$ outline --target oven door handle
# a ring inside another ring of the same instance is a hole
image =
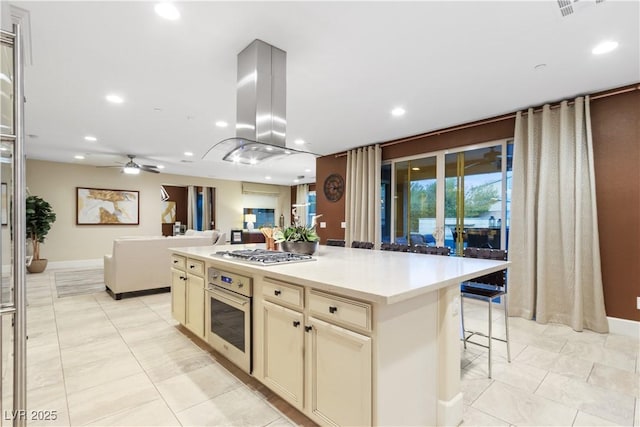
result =
[[[230,302],[238,306],[243,307],[249,303],[249,299],[244,299],[241,297],[239,297],[232,293],[228,291],[215,287],[217,288],[208,288],[207,291],[212,294],[217,298]]]

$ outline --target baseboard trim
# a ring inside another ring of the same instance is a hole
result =
[[[640,322],[631,320],[617,318],[611,317],[607,317],[609,326],[609,332],[615,334],[627,336],[634,338],[640,337]]]
[[[49,261],[47,268],[54,269],[60,269],[83,268],[102,268],[104,261],[102,257],[98,259],[77,260],[61,261]]]

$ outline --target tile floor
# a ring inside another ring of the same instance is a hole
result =
[[[166,293],[114,301],[106,293],[60,298],[56,294],[53,268],[42,274],[28,276],[28,405],[30,409],[57,411],[56,421],[29,422],[29,425],[163,426],[194,425],[232,425],[269,426],[309,425],[313,423],[253,379],[207,350],[205,346],[182,332],[170,315],[170,295]],[[495,343],[493,379],[488,379],[486,349],[469,345],[462,353],[462,386],[464,394],[464,425],[536,425],[583,426],[640,425],[640,392],[639,341],[625,336],[596,334],[587,331],[578,333],[562,325],[543,325],[517,318],[510,318],[512,363],[507,363],[505,344]],[[6,411],[11,409],[11,346],[6,339],[11,333],[6,320],[3,324],[3,425],[10,425]],[[465,319],[468,328],[486,329],[486,306],[480,303],[465,303]],[[494,313],[494,333],[504,335],[504,318],[497,309]]]

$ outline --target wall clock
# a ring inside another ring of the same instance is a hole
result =
[[[324,194],[327,199],[332,202],[336,202],[341,199],[344,193],[345,186],[343,177],[339,174],[333,174],[329,175],[325,180],[324,185]]]

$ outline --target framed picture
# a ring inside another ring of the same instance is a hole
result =
[[[242,244],[243,242],[243,231],[241,230],[231,230],[231,234],[230,241],[231,244]]]
[[[1,183],[0,206],[1,211],[0,212],[1,221],[1,225],[8,225],[8,190],[7,183]]]
[[[163,224],[172,224],[176,222],[176,201],[162,201],[162,210],[161,219]]]
[[[139,225],[139,191],[118,190],[77,187],[76,204],[77,219],[76,225]]]

